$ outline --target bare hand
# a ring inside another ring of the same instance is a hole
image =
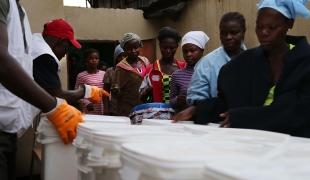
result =
[[[173,119],[174,124],[175,123],[179,121],[183,121],[190,120],[193,116],[195,112],[196,107],[195,106],[191,106],[173,116],[172,121]]]
[[[224,119],[220,126],[221,127],[227,128],[230,127],[229,112],[223,112],[225,113],[221,113],[219,116]]]

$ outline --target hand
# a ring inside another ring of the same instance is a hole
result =
[[[101,88],[95,87],[97,86],[90,86],[85,84],[85,93],[84,98],[88,98],[91,102],[97,104],[101,102],[102,101],[102,97],[106,96],[110,96],[110,94]]]
[[[190,120],[193,116],[195,112],[196,107],[195,106],[191,106],[173,116],[172,120],[174,120],[171,122],[177,123],[175,122],[182,121]]]
[[[46,114],[46,115],[49,120],[55,127],[64,143],[67,144],[73,141],[73,140],[76,136],[76,131],[77,127],[80,122],[83,122],[83,118],[82,113],[72,106],[68,105],[66,101],[62,99],[56,98],[57,99],[57,103],[56,107]]]
[[[230,127],[229,114],[229,112],[223,112],[225,113],[221,113],[219,116],[224,119],[220,126],[221,127],[227,128]]]
[[[86,107],[87,111],[94,111],[94,104],[93,103],[89,103]]]

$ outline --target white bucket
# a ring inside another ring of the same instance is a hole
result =
[[[87,157],[84,163],[85,166],[90,167],[94,170],[96,178],[94,179],[106,179],[117,180],[121,178],[118,172],[122,165],[120,160],[121,146],[123,143],[132,142],[136,142],[143,143],[149,141],[161,141],[163,140],[168,141],[172,141],[176,139],[176,137],[181,138],[191,138],[190,140],[197,138],[189,133],[184,132],[183,127],[174,127],[144,126],[135,126],[131,125],[127,126],[113,125],[109,125],[99,131],[93,131],[91,140],[89,140],[90,144],[90,150],[87,155],[85,153],[83,158]],[[129,172],[123,173],[122,172],[122,176],[133,177],[135,173]]]
[[[181,121],[177,123],[173,123],[173,121],[171,120],[154,119],[143,119],[142,121],[142,125],[146,125],[159,126],[176,125],[190,124],[194,124],[193,123],[192,121]]]
[[[54,127],[48,120],[45,116],[41,116],[40,124],[37,129],[37,141],[42,144],[43,153],[42,158],[42,163],[43,165],[42,172],[44,180],[52,180],[59,179],[74,180],[78,179],[78,169],[76,165],[76,157],[75,148],[71,144],[65,145],[63,143]],[[84,117],[85,123],[82,124],[89,124],[87,123],[96,124],[103,124],[107,123],[112,124],[110,123],[119,124],[130,124],[129,118],[125,117],[100,116],[97,115],[85,115]]]
[[[71,180],[77,180],[77,170],[75,166],[74,167],[75,161],[75,151],[72,145],[64,145],[53,125],[49,122],[46,116],[41,116],[40,124],[37,129],[37,141],[42,144],[42,169],[43,179],[46,180],[64,179]]]
[[[142,180],[150,179],[153,180],[165,179],[170,180],[179,179],[177,180],[197,179],[199,180],[206,179],[204,175],[206,162],[212,161],[216,162],[218,158],[226,159],[229,164],[229,158],[233,157],[237,160],[240,158],[261,158],[272,157],[275,151],[281,148],[283,144],[287,142],[289,136],[287,135],[263,131],[236,129],[222,129],[218,131],[213,131],[197,138],[197,141],[193,141],[189,142],[185,141],[176,141],[173,143],[162,142],[142,143],[129,143],[123,145],[122,158],[124,166],[129,167],[138,171],[140,175],[137,179]],[[267,142],[262,141],[263,139]]]
[[[281,146],[276,146],[272,151],[272,152],[258,158],[254,155],[245,157],[233,156],[223,158],[219,156],[214,156],[212,160],[207,161],[206,164],[204,174],[205,179],[220,180],[230,180],[245,179],[258,180],[262,179],[267,180],[287,180],[294,179],[305,180],[309,179],[310,175],[310,165],[309,163],[310,159],[309,155],[310,149],[310,139],[300,141],[300,138],[291,137],[288,141],[281,143]]]

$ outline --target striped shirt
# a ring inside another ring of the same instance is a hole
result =
[[[171,77],[170,88],[170,104],[173,106],[175,106],[177,101],[177,96],[182,94],[186,95],[187,93],[187,89],[190,83],[191,78],[194,71],[194,65],[190,66],[189,64],[185,69],[175,71],[172,75]]]
[[[79,88],[79,86],[85,84],[93,86],[96,86],[100,88],[103,88],[103,79],[105,72],[105,71],[98,70],[97,73],[93,74],[90,74],[86,71],[79,73],[76,80],[75,89]],[[82,109],[83,112],[87,114],[94,114],[103,115],[104,111],[103,106],[103,102],[102,102],[98,104],[94,104],[94,111],[88,111],[86,108],[87,105],[91,103],[89,100],[85,99],[81,99],[80,102]]]

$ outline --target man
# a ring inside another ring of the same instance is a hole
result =
[[[80,112],[73,107],[68,105],[65,100],[53,97],[46,92],[35,83],[31,77],[32,69],[32,59],[30,55],[31,49],[31,32],[27,16],[25,12],[16,0],[2,0],[0,3],[0,81],[0,167],[0,180],[11,180],[15,179],[15,159],[17,134],[20,134],[30,126],[34,116],[40,111],[34,107],[41,109],[47,115],[48,119],[52,122],[62,138],[67,143],[72,141],[75,136],[77,124],[82,121],[82,116]]]
[[[74,37],[74,33],[73,29],[69,23],[62,19],[56,19],[49,22],[44,25],[44,29],[42,33],[35,33],[33,36],[32,47],[33,45],[32,55],[33,59],[33,75],[36,82],[49,93],[54,96],[60,97],[66,100],[70,103],[74,103],[78,100],[84,98],[91,98],[90,100],[95,103],[99,103],[102,99],[103,92],[106,96],[110,95],[102,89],[100,89],[94,86],[85,85],[80,88],[76,90],[66,91],[62,89],[60,79],[58,73],[60,69],[60,60],[67,54],[70,47],[72,46],[78,49],[82,47]]]

